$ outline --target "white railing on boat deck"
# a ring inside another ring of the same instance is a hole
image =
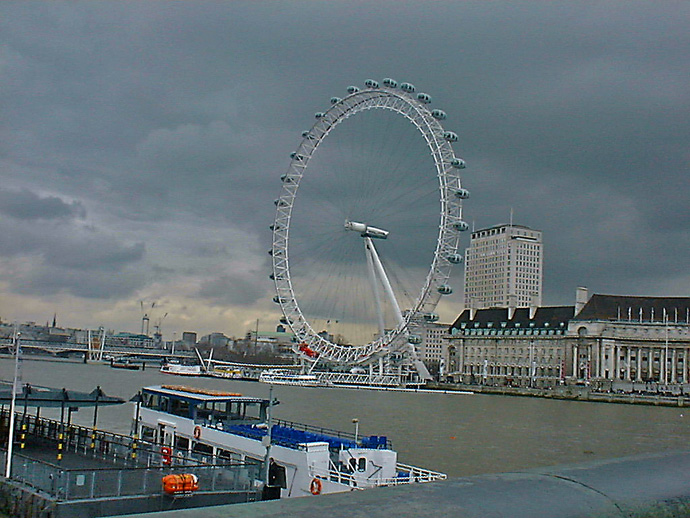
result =
[[[405,473],[409,475],[406,477],[396,477],[397,483],[430,482],[447,479],[447,475],[443,473],[433,471],[413,466],[400,463],[397,463],[396,468],[399,473]],[[404,481],[407,477],[408,481]],[[403,478],[403,482],[399,480]]]
[[[396,463],[396,469],[398,476],[390,478],[368,478],[364,480],[351,473],[339,470],[332,462],[329,462],[330,466],[328,472],[312,468],[310,470],[310,476],[336,483],[346,485],[352,488],[363,489],[378,486],[391,486],[407,484],[432,482],[448,479],[446,474],[400,463]]]

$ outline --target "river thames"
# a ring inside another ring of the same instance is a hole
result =
[[[521,470],[559,464],[570,464],[633,454],[687,449],[690,435],[690,409],[680,408],[568,401],[491,395],[439,394],[405,392],[276,386],[272,393],[281,402],[274,410],[274,417],[336,429],[354,431],[353,418],[359,419],[359,434],[364,435],[385,435],[392,441],[401,462],[444,472],[452,476]],[[30,358],[22,362],[23,383],[90,392],[99,384],[106,394],[130,399],[142,386],[160,384],[181,384],[239,392],[245,395],[268,397],[269,387],[261,383],[207,378],[185,378],[158,373],[158,364],[151,364],[144,372],[113,369],[106,365]],[[113,407],[98,408],[98,428],[129,435],[133,405],[129,403]],[[73,414],[73,423],[91,426],[93,418],[93,409],[83,409]],[[0,379],[12,380],[14,361],[4,356],[0,361]],[[51,413],[44,409],[41,415],[59,418],[59,409]]]

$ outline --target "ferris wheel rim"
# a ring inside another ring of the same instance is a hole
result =
[[[276,215],[273,226],[273,245],[271,251],[276,295],[274,299],[281,307],[285,320],[299,341],[309,350],[333,360],[349,363],[359,363],[388,348],[403,335],[408,336],[420,325],[421,315],[431,314],[444,292],[453,262],[450,258],[458,256],[459,230],[466,230],[467,226],[462,220],[462,204],[456,193],[462,191],[459,172],[459,164],[464,168],[464,162],[456,157],[451,144],[453,133],[445,131],[439,120],[427,106],[429,95],[420,93],[417,98],[395,87],[374,85],[362,90],[356,89],[343,99],[331,98],[332,106],[325,112],[316,114],[317,120],[309,131],[304,132],[302,141],[293,155],[289,170],[283,177],[283,190],[276,202]],[[401,115],[414,125],[425,141],[434,159],[440,200],[440,221],[433,258],[423,285],[412,306],[398,325],[369,343],[344,346],[327,339],[317,333],[301,309],[292,285],[289,258],[289,239],[292,210],[302,178],[312,157],[333,129],[345,120],[361,112],[375,109],[385,109]]]

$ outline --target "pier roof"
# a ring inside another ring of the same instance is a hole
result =
[[[63,388],[61,389],[24,384],[16,396],[16,400],[22,404],[26,401],[27,407],[59,407],[64,406],[70,408],[115,405],[126,403],[124,399],[107,395],[98,387],[88,393]],[[8,404],[12,398],[12,381],[0,380],[0,404]]]

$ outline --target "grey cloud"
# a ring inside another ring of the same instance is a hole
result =
[[[22,207],[0,206],[18,224],[0,233],[1,253],[7,256],[21,252],[41,255],[56,271],[32,277],[32,287],[52,277],[60,289],[76,290],[65,273],[103,264],[103,271],[141,269],[148,253],[162,247],[153,231],[144,246],[118,231],[145,222],[165,226],[170,220],[194,218],[203,234],[205,223],[243,228],[269,248],[273,203],[301,131],[311,126],[314,112],[326,109],[331,95],[344,95],[346,86],[388,76],[412,82],[433,96],[433,105],[449,112],[445,126],[461,135],[455,151],[469,162],[462,184],[473,193],[465,205],[465,217],[480,227],[506,222],[513,206],[517,222],[545,230],[548,303],[569,303],[577,283],[634,294],[657,280],[675,278],[690,235],[686,180],[690,162],[690,60],[690,8],[684,3],[618,3],[526,2],[381,2],[367,6],[345,2],[295,2],[276,4],[271,2],[175,3],[161,9],[158,3],[6,3],[0,6],[2,85],[3,124],[0,128],[0,165],[5,180],[18,192],[52,192],[56,198],[29,199]],[[225,302],[257,300],[254,289],[230,277],[204,284],[200,295]],[[64,222],[83,217],[85,208],[108,223],[89,237]],[[400,251],[411,266],[428,261],[421,247],[413,252]],[[157,265],[172,280],[181,266]],[[197,251],[204,258],[225,252],[212,247]],[[310,231],[309,213],[303,213],[301,229]],[[343,192],[335,180],[327,193]],[[306,182],[300,201],[310,200]]]
[[[15,218],[25,220],[41,220],[60,219],[83,218],[87,215],[84,207],[80,202],[74,201],[68,203],[59,197],[55,196],[50,196],[42,197],[35,193],[27,189],[17,191],[13,191],[5,189],[0,189],[0,213]]]
[[[217,278],[206,281],[200,286],[198,295],[215,303],[228,304],[250,305],[266,295],[267,287],[267,283],[256,282],[259,280],[255,275],[224,275]]]
[[[127,271],[109,272],[70,269],[47,265],[16,276],[8,281],[15,292],[27,295],[35,295],[41,297],[65,293],[88,299],[116,299],[130,295],[141,286],[144,279],[142,272],[138,271]]]

